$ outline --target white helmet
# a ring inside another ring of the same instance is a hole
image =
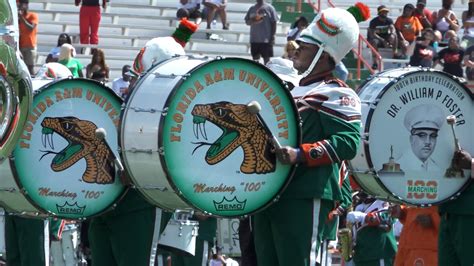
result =
[[[133,69],[138,74],[148,70],[154,65],[161,62],[176,56],[185,55],[184,47],[189,40],[192,34],[198,29],[198,25],[183,18],[175,31],[170,37],[158,37],[151,40],[146,43],[145,47],[141,49],[139,53],[134,60]]]
[[[321,48],[314,58],[312,63],[303,75],[306,76],[310,73],[324,50],[332,57],[337,65],[354,46],[358,40],[359,30],[359,26],[354,14],[353,10],[358,13],[359,21],[361,21],[370,17],[370,11],[364,9],[365,4],[358,3],[353,7],[349,7],[349,11],[338,8],[329,8],[324,10],[318,14],[306,29],[302,31],[298,41],[317,45]]]
[[[49,63],[43,64],[36,74],[34,79],[61,79],[71,77],[73,76],[70,70],[65,66],[59,63],[53,62]]]

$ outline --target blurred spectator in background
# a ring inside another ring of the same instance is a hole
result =
[[[98,44],[99,40],[98,31],[101,18],[101,11],[100,7],[99,0],[75,0],[75,5],[78,6],[82,3],[80,10],[79,16],[80,30],[80,44]],[[106,0],[102,0],[102,6],[105,11],[106,5]]]
[[[109,78],[109,68],[105,62],[105,57],[104,53],[102,49],[93,49],[93,54],[91,59],[91,63],[86,66],[86,77],[95,80],[102,82],[107,82]]]
[[[466,72],[465,70],[467,80],[472,81],[474,81],[474,45],[471,45],[471,46],[467,48],[464,54],[464,64],[466,67]]]
[[[18,2],[19,38],[19,48],[22,55],[24,61],[28,68],[30,75],[34,75],[34,67],[36,59],[37,53],[37,26],[39,21],[38,16],[36,13],[28,11],[29,4],[29,0],[21,0]]]
[[[273,57],[273,46],[275,42],[276,24],[278,20],[278,16],[274,7],[262,0],[256,0],[256,4],[250,7],[245,17],[246,24],[250,26],[250,36],[251,54],[254,61],[259,61],[262,56],[265,64],[267,64],[270,58]]]
[[[438,252],[438,235],[440,220],[437,206],[432,206],[427,208],[411,207],[395,205],[390,208],[390,211],[393,218],[398,218],[403,225],[399,241],[398,250],[395,261],[395,266],[418,265],[417,263],[423,262],[423,265],[438,265],[437,250]]]
[[[435,38],[433,30],[429,28],[422,33],[422,35],[416,42],[413,54],[410,58],[409,64],[412,66],[432,67],[434,58],[436,57],[436,51],[432,44]]]
[[[397,31],[398,45],[402,52],[394,57],[395,58],[402,59],[406,59],[408,56],[408,51],[409,47],[416,39],[420,34],[423,29],[423,27],[418,19],[414,16],[414,12],[415,8],[412,4],[406,4],[403,9],[402,15],[398,17],[395,23],[395,27]]]
[[[284,53],[282,56],[282,58],[288,59],[291,60],[291,59],[294,55],[299,46],[296,41],[292,40],[291,40],[287,42],[284,48]]]
[[[468,6],[468,10],[462,12],[462,18],[463,35],[462,39],[461,46],[464,50],[468,48],[474,44],[474,1],[470,0]]]
[[[123,98],[128,92],[128,88],[130,84],[130,81],[131,77],[129,73],[131,66],[129,65],[124,65],[122,68],[122,76],[113,80],[112,87],[113,91],[118,95]]]
[[[287,35],[287,41],[296,40],[300,35],[301,31],[307,27],[309,23],[305,16],[300,16],[292,25]]]
[[[432,28],[432,23],[431,25],[432,19],[432,11],[426,8],[426,0],[418,0],[414,13],[414,16],[417,17],[424,29],[428,28]]]
[[[452,36],[456,36],[456,34],[460,27],[458,20],[455,14],[451,9],[454,0],[442,0],[442,8],[436,12],[433,13],[433,23],[432,21],[433,28],[441,33],[443,43],[447,43],[451,38]]]
[[[211,29],[211,25],[215,17],[216,13],[220,16],[224,31],[225,29],[226,31],[229,27],[227,23],[227,18],[226,9],[225,11],[227,0],[203,0],[203,4],[207,9],[207,13],[206,17],[207,23],[207,29]]]
[[[201,0],[180,0],[179,2],[177,14],[176,13],[177,18],[181,20],[183,18],[194,19],[196,23],[196,24],[200,24],[202,19],[201,17],[202,15],[200,10],[200,6]]]
[[[397,37],[395,27],[392,19],[388,17],[389,9],[385,5],[381,5],[377,8],[378,16],[374,18],[370,21],[368,30],[367,35],[367,39],[377,52],[379,48],[392,48],[394,57],[396,55],[397,43]],[[373,51],[372,57],[373,63],[372,68],[377,69],[378,67],[376,59],[376,55]]]
[[[434,62],[433,67],[439,64],[443,65],[443,71],[448,73],[462,78],[463,74],[462,63],[464,55],[464,50],[460,47],[459,42],[459,38],[456,36],[454,36],[449,39],[448,46],[439,52],[437,57]]]
[[[73,45],[72,44],[72,40],[70,36],[66,33],[61,33],[58,37],[57,46],[51,49],[46,59],[46,63],[54,62],[58,62],[59,54],[60,54],[61,46],[66,43]],[[76,54],[74,47],[73,50],[74,48],[72,56],[74,57]]]
[[[75,77],[82,77],[84,76],[82,71],[83,67],[83,66],[80,61],[72,56],[74,49],[71,45],[66,43],[61,46],[60,54],[58,59],[58,63],[65,65],[71,72],[74,78]]]

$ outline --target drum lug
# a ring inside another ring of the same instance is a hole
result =
[[[163,147],[159,147],[158,149],[158,153],[163,156],[164,156],[165,152]]]

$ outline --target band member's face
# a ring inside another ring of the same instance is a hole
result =
[[[420,160],[424,162],[430,157],[433,152],[435,148],[438,134],[437,130],[433,129],[413,129],[410,138],[411,147],[413,152]]]
[[[304,73],[309,67],[314,57],[318,51],[319,50],[319,46],[312,44],[301,42],[299,47],[294,54],[290,59],[293,61],[293,65],[296,70],[297,70],[299,74]]]

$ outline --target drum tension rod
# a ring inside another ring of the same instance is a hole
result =
[[[156,79],[157,78],[168,78],[173,79],[179,76],[183,76],[182,75],[170,74],[166,74],[154,73]]]
[[[0,188],[0,192],[16,192],[16,189],[14,188]]]
[[[153,152],[153,150],[151,149],[142,149],[132,148],[128,150],[125,150],[132,153],[143,153],[152,154]]]
[[[163,114],[164,115],[166,115],[168,108],[166,108],[162,110],[160,110],[152,108],[148,108],[134,107],[130,107],[130,109],[135,111],[136,112],[147,112],[152,113],[159,112]]]
[[[131,187],[135,189],[152,190],[160,190],[162,192],[166,192],[168,189],[166,187],[160,186],[146,185],[148,186],[143,186],[137,187],[138,186],[133,186]]]

